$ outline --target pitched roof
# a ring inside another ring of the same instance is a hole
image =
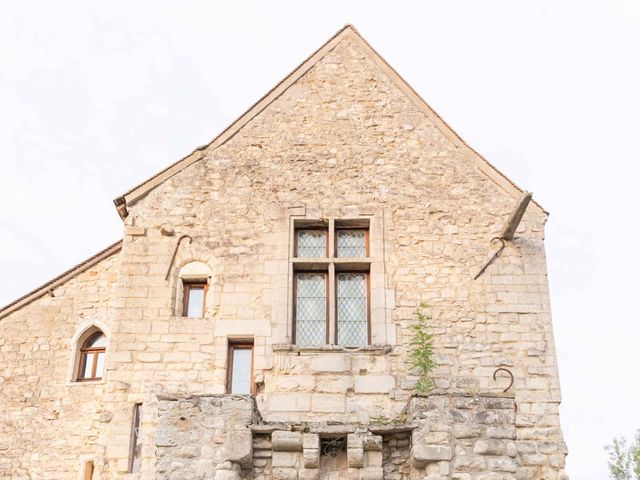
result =
[[[42,285],[5,306],[0,309],[0,319],[17,310],[23,306],[41,297],[72,278],[87,270],[101,261],[119,251],[122,247],[122,240],[119,240],[106,248]]]
[[[353,26],[348,24],[339,31],[295,69],[208,144],[198,147],[191,153],[125,193],[113,200],[118,212],[123,219],[127,217],[127,205],[131,205],[161,183],[202,158],[205,150],[218,148],[229,140],[244,126],[281,95],[316,64],[341,41],[348,39],[355,41],[367,52],[377,65],[400,89],[412,101],[428,116],[445,136],[457,146],[468,151],[477,168],[504,190],[517,200],[524,190],[517,186],[513,181],[503,174],[466,143],[384,59],[357,31]],[[533,203],[545,213],[547,213],[534,199]]]

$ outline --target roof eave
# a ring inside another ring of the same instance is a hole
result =
[[[78,264],[37,288],[13,301],[0,309],[0,319],[18,310],[24,306],[39,298],[64,283],[92,267],[101,261],[119,251],[122,247],[122,240],[119,240],[91,257]]]

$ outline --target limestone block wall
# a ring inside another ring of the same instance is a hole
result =
[[[413,398],[409,405],[409,415],[417,425],[412,435],[411,461],[414,468],[424,472],[427,480],[437,480],[451,478],[474,480],[484,478],[518,478],[556,478],[557,470],[536,471],[534,476],[529,476],[530,471],[525,467],[520,467],[523,459],[519,458],[517,446],[515,420],[516,405],[511,394],[445,394],[435,393],[430,395]],[[495,474],[491,477],[486,476],[490,473]]]
[[[267,421],[286,421],[290,422],[313,421],[352,422],[356,420],[366,424],[373,418],[379,416],[393,418],[399,415],[406,405],[406,399],[392,394],[397,388],[397,378],[391,368],[393,355],[390,346],[372,346],[351,351],[335,346],[319,347],[300,347],[293,345],[274,345],[272,349],[274,353],[273,367],[264,372],[264,382],[257,395],[257,402]]]
[[[204,396],[160,397],[158,405],[159,423],[155,441],[156,449],[156,479],[161,480],[189,479],[214,480],[230,480],[242,478],[252,478],[253,454],[253,439],[250,426],[259,422],[259,417],[252,398],[245,396],[217,395]]]
[[[114,254],[45,295],[0,320],[0,478],[17,480],[26,479],[71,479],[76,477],[85,459],[92,459],[103,450],[103,424],[111,418],[105,410],[106,381],[72,382],[73,348],[73,337],[92,325],[99,325],[109,336],[119,270],[119,254]]]
[[[562,455],[555,454],[548,456],[530,453],[530,442],[517,436],[516,417],[517,406],[512,394],[453,392],[436,391],[412,397],[406,408],[404,423],[368,424],[347,421],[339,424],[310,422],[264,422],[249,397],[220,395],[160,398],[158,415],[156,479],[193,478],[219,480],[237,480],[241,479],[282,480],[354,479],[365,480],[500,480],[557,478]]]
[[[523,452],[519,465],[528,475],[561,470],[564,454],[558,414],[560,395],[551,322],[543,242],[546,213],[531,203],[515,238],[479,279],[472,279],[496,248],[491,242],[516,203],[513,195],[478,169],[474,154],[439,126],[439,120],[420,109],[359,44],[347,38],[220,147],[201,150],[202,159],[184,169],[129,206],[120,256],[64,285],[69,294],[39,300],[0,320],[0,376],[6,411],[0,410],[0,471],[5,478],[71,478],[78,474],[82,455],[91,455],[96,463],[96,479],[150,480],[155,478],[159,395],[221,395],[226,393],[228,341],[250,338],[254,343],[254,373],[258,389],[255,401],[268,422],[358,422],[366,426],[375,419],[396,420],[411,397],[415,384],[407,356],[415,307],[427,301],[439,366],[433,378],[438,389],[501,392],[508,381],[492,379],[496,367],[507,367],[514,373],[515,429]],[[329,346],[310,351],[292,346],[292,225],[296,220],[369,219],[373,247],[371,299],[376,321],[373,346],[356,352]],[[65,384],[70,347],[64,343],[87,317],[101,318],[110,328],[105,382],[79,387]],[[180,270],[194,260],[206,264],[211,273],[203,318],[186,318],[181,315]],[[140,473],[128,473],[132,412],[136,403],[142,404],[142,467]],[[406,475],[406,438],[383,438],[383,444],[398,450],[382,468],[390,475]],[[265,432],[253,438],[263,456],[253,456],[254,468],[273,469]]]

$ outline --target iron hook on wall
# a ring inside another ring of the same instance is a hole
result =
[[[189,244],[193,243],[192,242],[192,238],[188,235],[183,235],[178,238],[172,257],[165,277],[165,281],[168,280],[172,266],[174,262],[179,247],[181,242],[184,238],[188,238],[189,240]]]
[[[511,388],[514,382],[514,378],[513,373],[509,370],[503,367],[502,367],[495,369],[493,376],[494,381],[497,381],[497,374],[499,371],[503,371],[507,373],[510,377],[510,381],[509,385],[502,391],[505,393]]]
[[[499,248],[492,256],[476,275],[475,274],[474,280],[478,278],[489,266],[500,255],[504,249],[506,245],[505,240],[499,237],[495,237],[491,239],[491,243],[492,243],[496,240],[500,242],[501,242],[501,246]]]

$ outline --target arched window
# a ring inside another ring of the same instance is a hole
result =
[[[201,318],[205,317],[208,291],[212,273],[211,269],[206,263],[199,261],[191,261],[181,267],[178,273],[178,284],[176,308],[176,315],[193,318]]]
[[[80,358],[77,381],[90,380],[98,380],[102,378],[104,370],[106,345],[108,340],[102,331],[97,330],[86,339],[83,343],[80,350]]]

